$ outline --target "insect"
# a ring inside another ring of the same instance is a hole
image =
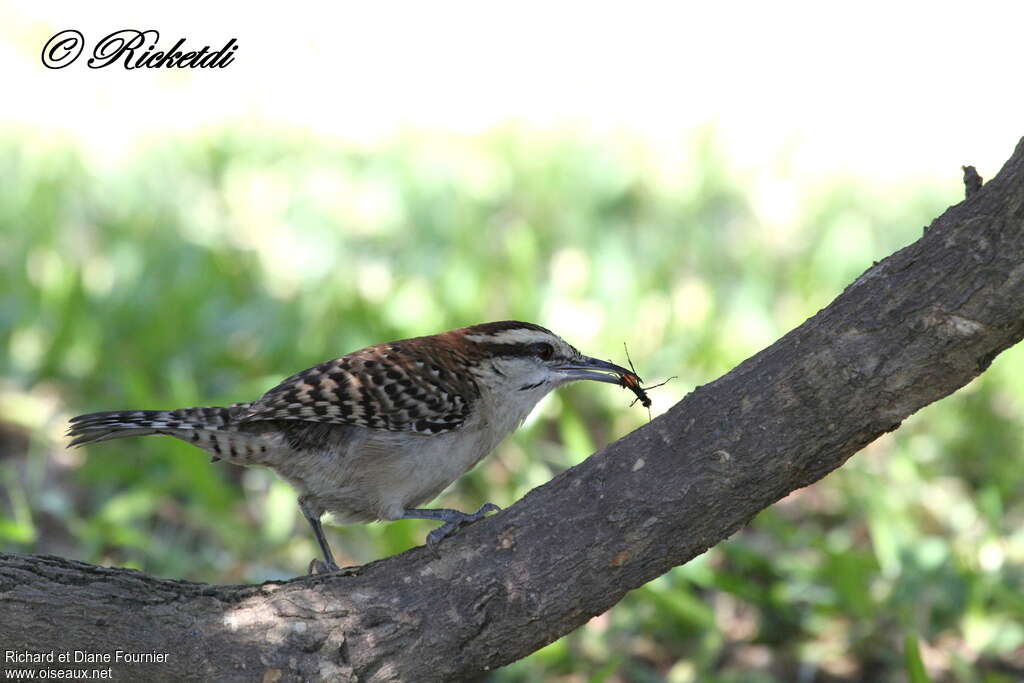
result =
[[[636,397],[630,405],[631,408],[638,400],[649,412],[652,403],[646,391],[662,386],[677,377],[673,376],[658,384],[646,387],[641,386],[642,380],[636,372],[630,357],[625,342],[624,348],[631,372],[631,374],[620,374],[619,385],[632,391]]]

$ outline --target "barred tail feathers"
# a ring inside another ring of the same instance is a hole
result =
[[[223,431],[234,419],[247,411],[250,404],[245,403],[222,407],[198,407],[165,411],[153,410],[100,412],[80,415],[71,419],[67,436],[73,438],[68,447],[120,438],[155,434],[173,436],[208,450],[220,441],[218,432],[225,436]]]

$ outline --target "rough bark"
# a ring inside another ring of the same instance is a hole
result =
[[[842,465],[851,455],[919,409],[955,391],[986,369],[996,355],[1024,337],[1024,140],[998,175],[934,221],[919,240],[871,267],[824,310],[717,381],[696,389],[667,413],[533,491],[512,507],[464,530],[446,542],[439,558],[421,547],[366,566],[358,575],[313,577],[256,586],[215,586],[155,579],[134,571],[97,567],[52,557],[0,555],[0,641],[7,650],[169,653],[165,664],[114,665],[114,679],[248,681],[317,679],[379,681],[464,680],[529,654],[613,606],[626,592],[695,557],[739,529],[760,510]]]

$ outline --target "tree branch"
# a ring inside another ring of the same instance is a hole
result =
[[[962,166],[963,174],[963,180],[965,188],[965,197],[969,199],[980,190],[983,183],[983,180],[973,165]]]
[[[995,356],[1024,337],[1024,140],[998,175],[934,221],[919,240],[871,267],[824,310],[717,381],[697,389],[662,416],[529,493],[513,507],[469,527],[445,542],[440,558],[421,547],[366,566],[358,575],[310,577],[258,586],[215,586],[155,579],[134,571],[102,568],[51,557],[0,555],[0,639],[9,650],[113,652],[119,650],[168,653],[167,663],[112,665],[116,674],[153,680],[283,681],[324,678],[369,681],[465,679],[531,653],[613,606],[626,592],[695,557],[743,526],[760,510],[840,466],[851,455],[919,409],[955,391],[986,369]]]

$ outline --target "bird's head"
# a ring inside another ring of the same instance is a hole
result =
[[[590,380],[619,384],[621,375],[634,375],[631,371],[609,362],[583,355],[574,347],[546,328],[530,323],[514,321],[503,321],[477,325],[454,331],[461,336],[465,353],[473,362],[475,380],[492,392],[508,392],[508,398],[514,396],[538,400],[555,388],[574,380]]]

